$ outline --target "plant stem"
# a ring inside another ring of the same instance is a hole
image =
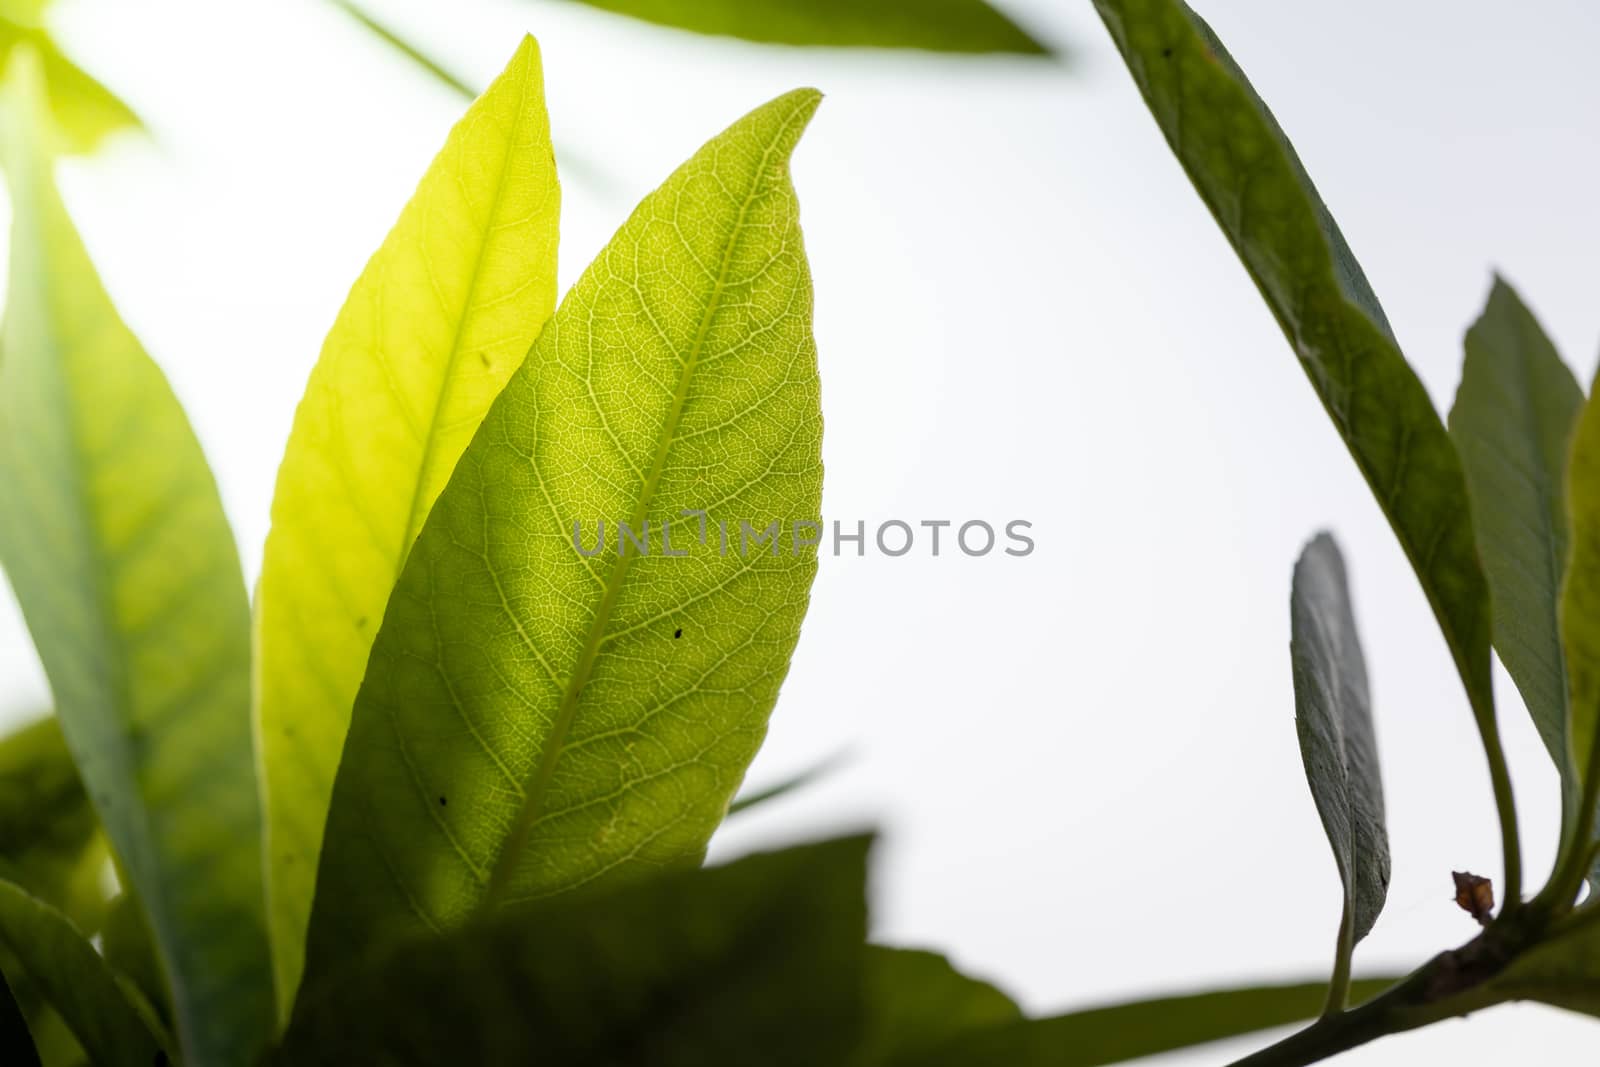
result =
[[[1491,726],[1482,732],[1502,834],[1504,878],[1502,915],[1513,912],[1521,907],[1521,859],[1518,823],[1511,783],[1502,745],[1497,730],[1493,727],[1491,718]]]
[[[1353,953],[1353,936],[1352,911],[1350,896],[1347,891],[1339,929],[1335,960],[1323,1017],[1330,1018],[1342,1014],[1347,1006],[1351,975],[1351,960]]]
[[[1522,918],[1512,921],[1498,920],[1472,941],[1458,949],[1439,954],[1387,991],[1352,1010],[1327,1015],[1295,1034],[1234,1062],[1230,1067],[1304,1067],[1377,1039],[1495,1005],[1507,997],[1488,983],[1521,951],[1538,940],[1543,930],[1536,917],[1524,911]]]

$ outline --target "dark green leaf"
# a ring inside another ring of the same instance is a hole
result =
[[[64,912],[81,928],[95,929],[100,922],[107,896],[99,885],[107,857],[96,819],[56,719],[50,716],[26,726],[0,741],[0,876]]]
[[[933,952],[871,947],[866,958],[868,1020],[866,1037],[854,1062],[864,1067],[878,1067],[938,1046],[963,1032],[1020,1020],[1023,1014],[1011,998],[988,983],[966,976],[955,969],[946,958]]]
[[[260,1047],[272,1019],[272,989],[264,930],[260,821],[250,716],[250,614],[239,562],[215,484],[192,429],[164,377],[120,319],[103,288],[55,188],[36,64],[14,58],[6,83],[5,170],[12,194],[11,262],[0,371],[0,554],[51,685],[63,732],[107,835],[144,903],[178,1002],[174,1005],[185,1050],[197,1064],[237,1061]]]
[[[565,1067],[689,1067],[754,1064],[800,1067],[845,1063],[860,1038],[866,909],[864,887],[869,839],[857,837],[743,859],[724,867],[671,873],[594,894],[571,894],[531,907],[508,908],[446,935],[406,938],[320,987],[306,989],[274,1062],[299,1067],[363,1064],[550,1064]]]
[[[0,1061],[12,1067],[39,1067],[40,1059],[26,1020],[4,976],[0,974]]]
[[[1485,310],[1466,336],[1463,377],[1448,424],[1465,469],[1480,554],[1492,594],[1494,643],[1561,775],[1566,818],[1571,821],[1578,798],[1577,772],[1567,748],[1567,678],[1558,625],[1560,587],[1567,558],[1568,526],[1565,496],[1565,472],[1573,428],[1584,400],[1582,390],[1535,318],[1510,286],[1496,278]]]
[[[591,6],[661,25],[707,34],[734,37],[757,42],[807,46],[908,48],[942,52],[1048,54],[1050,50],[984,0],[580,0]]]
[[[64,916],[10,883],[0,882],[0,941],[19,958],[24,969],[67,1024],[94,1063],[108,1067],[152,1067],[162,1051],[134,1006],[129,1002],[108,966],[84,937]]]
[[[567,296],[468,444],[407,558],[367,662],[333,789],[307,941],[306,980],[396,933],[457,927],[475,913],[612,879],[698,863],[760,743],[796,642],[818,562],[790,525],[818,520],[822,480],[820,391],[811,323],[812,289],[788,161],[821,97],[802,89],[759,108],[716,137],[644,201]],[[646,533],[651,549],[618,551],[617,524]],[[574,547],[575,525],[587,547],[603,521],[611,534],[604,550],[587,556]],[[741,543],[741,522],[780,528],[768,544]],[[733,543],[721,551],[717,523],[726,521]],[[711,514],[702,530],[687,508]]]
[[[1167,141],[1262,294],[1387,517],[1428,598],[1467,692],[1490,764],[1505,842],[1507,882],[1519,881],[1520,861],[1510,784],[1496,728],[1490,668],[1491,625],[1488,586],[1477,557],[1465,480],[1454,446],[1426,391],[1400,351],[1383,311],[1341,233],[1276,121],[1211,30],[1180,0],[1094,0]]]
[[[1335,983],[1348,974],[1350,950],[1371,930],[1384,904],[1390,877],[1390,855],[1385,825],[1383,795],[1365,666],[1352,608],[1343,558],[1333,538],[1322,533],[1306,546],[1295,568],[1291,601],[1292,640],[1291,645],[1298,737],[1308,782],[1335,857],[1344,890],[1344,909]]]
[[[894,1060],[894,1067],[1098,1067],[1295,1023],[1314,1016],[1323,1008],[1328,988],[1323,982],[1235,989],[1141,1001],[998,1026],[959,1035],[935,1050]],[[1351,989],[1356,999],[1366,999],[1382,991],[1398,979],[1386,978],[1355,981]]]
[[[102,953],[115,970],[128,979],[150,1005],[164,1025],[169,1025],[171,1016],[171,1000],[144,913],[136,897],[130,892],[124,892],[110,904],[101,936]]]
[[[1579,416],[1571,451],[1567,485],[1567,495],[1571,526],[1571,550],[1561,595],[1560,630],[1569,679],[1571,748],[1574,765],[1587,789],[1594,790],[1594,778],[1600,774],[1600,411],[1592,394]]]

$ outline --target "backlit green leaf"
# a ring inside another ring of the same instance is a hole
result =
[[[1049,49],[984,0],[580,0],[590,6],[666,26],[697,32],[776,44],[820,46],[857,46],[922,49],[941,52],[1046,54]]]
[[[960,973],[942,956],[932,952],[872,947],[866,958],[868,1020],[865,1038],[853,1062],[864,1067],[880,1067],[937,1047],[963,1032],[1022,1020],[1022,1012],[1009,996],[989,984]]]
[[[1467,692],[1490,764],[1505,842],[1507,882],[1516,882],[1520,866],[1511,789],[1497,732],[1490,669],[1491,626],[1488,585],[1477,557],[1462,463],[1426,391],[1403,356],[1364,274],[1280,127],[1208,26],[1180,0],[1094,0],[1167,141],[1262,294],[1386,515],[1428,598]]]
[[[386,602],[424,519],[493,399],[518,367],[555,306],[559,195],[546,115],[540,53],[527,37],[504,73],[457,125],[383,244],[357,281],[324,346],[297,414],[279,475],[257,598],[257,712],[263,749],[271,927],[280,1006],[286,1013],[300,974],[319,851],[334,777],[354,701]]]
[[[1497,277],[1484,312],[1466,335],[1463,377],[1448,423],[1466,474],[1480,554],[1492,594],[1495,645],[1563,779],[1564,813],[1570,822],[1578,797],[1576,770],[1567,749],[1567,680],[1557,618],[1560,587],[1567,558],[1568,524],[1565,496],[1565,473],[1572,432],[1583,401],[1583,391],[1528,308],[1509,285]]]
[[[791,523],[818,522],[821,484],[819,390],[811,325],[812,293],[787,161],[820,98],[799,90],[758,109],[716,138],[644,201],[573,289],[486,418],[428,518],[388,606],[359,695],[335,785],[308,941],[307,979],[394,933],[452,928],[494,905],[541,897],[614,876],[698,862],[759,744],[796,642],[816,564],[814,552],[791,542]],[[617,522],[641,532],[648,521],[650,551],[617,551]],[[778,527],[776,540],[741,543],[740,524]],[[573,524],[592,553],[600,521],[612,532],[601,554],[578,552]],[[704,541],[685,508],[709,512]],[[729,550],[720,551],[719,524],[729,524]]]
[[[140,126],[139,118],[108,89],[64,55],[44,29],[5,17],[10,12],[0,12],[0,69],[4,69],[21,47],[31,48],[41,63],[47,86],[49,109],[55,129],[61,134],[67,148],[78,151],[91,151],[112,131]]]
[[[274,1063],[304,1067],[378,1063],[545,1064],[580,1067],[743,1065],[799,1067],[846,1063],[860,1036],[866,909],[864,885],[867,838],[852,838],[743,859],[724,867],[664,874],[601,893],[573,894],[537,905],[507,909],[444,936],[410,937],[302,999]]]
[[[100,940],[102,952],[108,963],[135,987],[164,1025],[169,1024],[171,1013],[171,999],[141,905],[131,893],[124,892],[109,905]]]
[[[1298,1022],[1318,1015],[1327,997],[1327,986],[1320,982],[1235,989],[1139,1001],[965,1032],[931,1051],[895,1060],[894,1067],[975,1067],[993,1065],[1012,1067],[1100,1067]],[[1383,978],[1353,981],[1352,994],[1359,1001],[1376,995],[1399,979]]]
[[[0,881],[0,941],[19,958],[25,971],[64,1020],[94,1063],[111,1067],[152,1067],[162,1050],[123,993],[114,976],[93,947],[63,915],[8,882]]]
[[[249,618],[238,558],[210,472],[186,419],[165,379],[117,316],[58,197],[50,158],[40,153],[40,88],[34,64],[15,61],[7,85],[5,156],[13,203],[10,285],[0,351],[0,554],[51,684],[63,732],[106,832],[144,903],[176,998],[177,1025],[193,1065],[238,1061],[259,1046],[272,1017],[270,970],[264,933],[258,805],[249,714]]]
[[[1343,558],[1333,538],[1323,533],[1307,545],[1295,568],[1291,600],[1291,657],[1293,666],[1297,731],[1308,782],[1332,850],[1345,892],[1334,979],[1336,999],[1342,999],[1353,947],[1370,932],[1385,902],[1391,869],[1382,790],[1365,664],[1353,613]]]

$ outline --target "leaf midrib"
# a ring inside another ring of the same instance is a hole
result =
[[[444,370],[439,394],[431,412],[407,512],[395,569],[395,582],[399,579],[412,547],[426,518],[426,514],[419,516],[430,460],[435,450],[442,413],[455,385],[455,370],[459,362],[466,322],[477,294],[491,236],[503,202],[513,152],[526,118],[529,79],[524,76],[521,80],[519,95],[507,148],[501,162],[484,228],[462,305],[453,333],[451,348]]]
[[[553,776],[575,718],[579,697],[592,672],[614,607],[633,559],[619,544],[618,556],[608,576],[601,602],[587,631],[580,656],[567,685],[546,742],[511,831],[493,867],[479,910],[488,913],[501,902],[532,830],[540,817],[543,797]],[[688,395],[689,386],[726,290],[729,269],[746,225],[749,209],[764,187],[763,177],[775,151],[783,142],[795,116],[805,109],[797,107],[767,144],[741,203],[719,264],[718,273],[685,363],[657,444],[656,452],[630,519],[630,528],[637,528],[645,518],[664,469]]]

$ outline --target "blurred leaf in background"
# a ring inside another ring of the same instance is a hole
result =
[[[984,0],[577,0],[589,6],[652,23],[703,34],[738,38],[754,42],[802,46],[895,48],[971,54],[996,53],[1048,55],[1054,52]]]
[[[141,127],[139,117],[104,85],[74,63],[57,47],[46,25],[45,16],[50,0],[0,0],[0,69],[5,69],[19,45],[29,45],[38,56],[46,81],[51,116],[66,148],[76,152],[92,151],[109,134],[120,129]]]

